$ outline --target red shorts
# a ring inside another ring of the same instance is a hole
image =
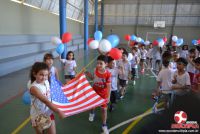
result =
[[[108,94],[106,90],[108,90],[106,89],[104,90],[95,90],[96,93],[104,99],[108,99]],[[107,103],[106,103],[102,105],[101,104],[101,108],[107,108]]]

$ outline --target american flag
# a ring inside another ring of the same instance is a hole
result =
[[[56,77],[52,77],[51,80],[51,95],[53,104],[59,109],[65,113],[66,117],[69,116],[80,113],[99,106],[106,103],[106,100],[100,97],[93,89],[86,78],[86,76],[82,73],[72,80],[68,82],[68,84],[61,87],[61,83],[54,78]]]

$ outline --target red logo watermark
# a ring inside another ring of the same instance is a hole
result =
[[[199,125],[198,125],[197,121],[187,121],[187,117],[188,119],[186,112],[182,111],[177,111],[174,115],[174,119],[176,123],[177,124],[173,124],[172,123],[171,128],[176,129],[199,129]]]

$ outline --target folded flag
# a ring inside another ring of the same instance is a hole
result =
[[[56,77],[52,77],[51,80],[51,89],[52,103],[59,109],[65,113],[66,117],[69,116],[83,112],[93,108],[97,107],[106,103],[106,100],[100,97],[94,90],[90,85],[83,72],[75,78],[68,82],[68,84],[67,84],[62,87],[61,88],[61,83],[54,78]]]

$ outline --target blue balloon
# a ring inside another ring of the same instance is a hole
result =
[[[94,36],[95,40],[96,40],[100,41],[102,38],[102,32],[100,31],[96,31],[94,34]]]
[[[31,100],[29,91],[25,91],[27,92],[24,92],[22,99],[24,104],[29,105],[31,104]]]
[[[145,40],[144,42],[144,39],[141,39],[140,43],[143,44],[144,44]]]
[[[119,43],[119,37],[116,35],[109,35],[107,38],[107,39],[111,44],[112,48],[116,47]]]
[[[181,46],[183,43],[184,42],[182,38],[181,38],[177,40],[176,44],[179,46]]]
[[[131,35],[131,40],[134,41],[135,41],[137,37],[135,35]]]
[[[64,43],[63,45],[62,43],[58,45],[56,49],[56,51],[58,54],[62,54],[64,51]]]
[[[163,41],[163,39],[162,38],[158,38],[157,40],[159,43]]]
[[[196,40],[192,40],[192,44],[195,45],[199,44],[198,43],[198,41]]]

